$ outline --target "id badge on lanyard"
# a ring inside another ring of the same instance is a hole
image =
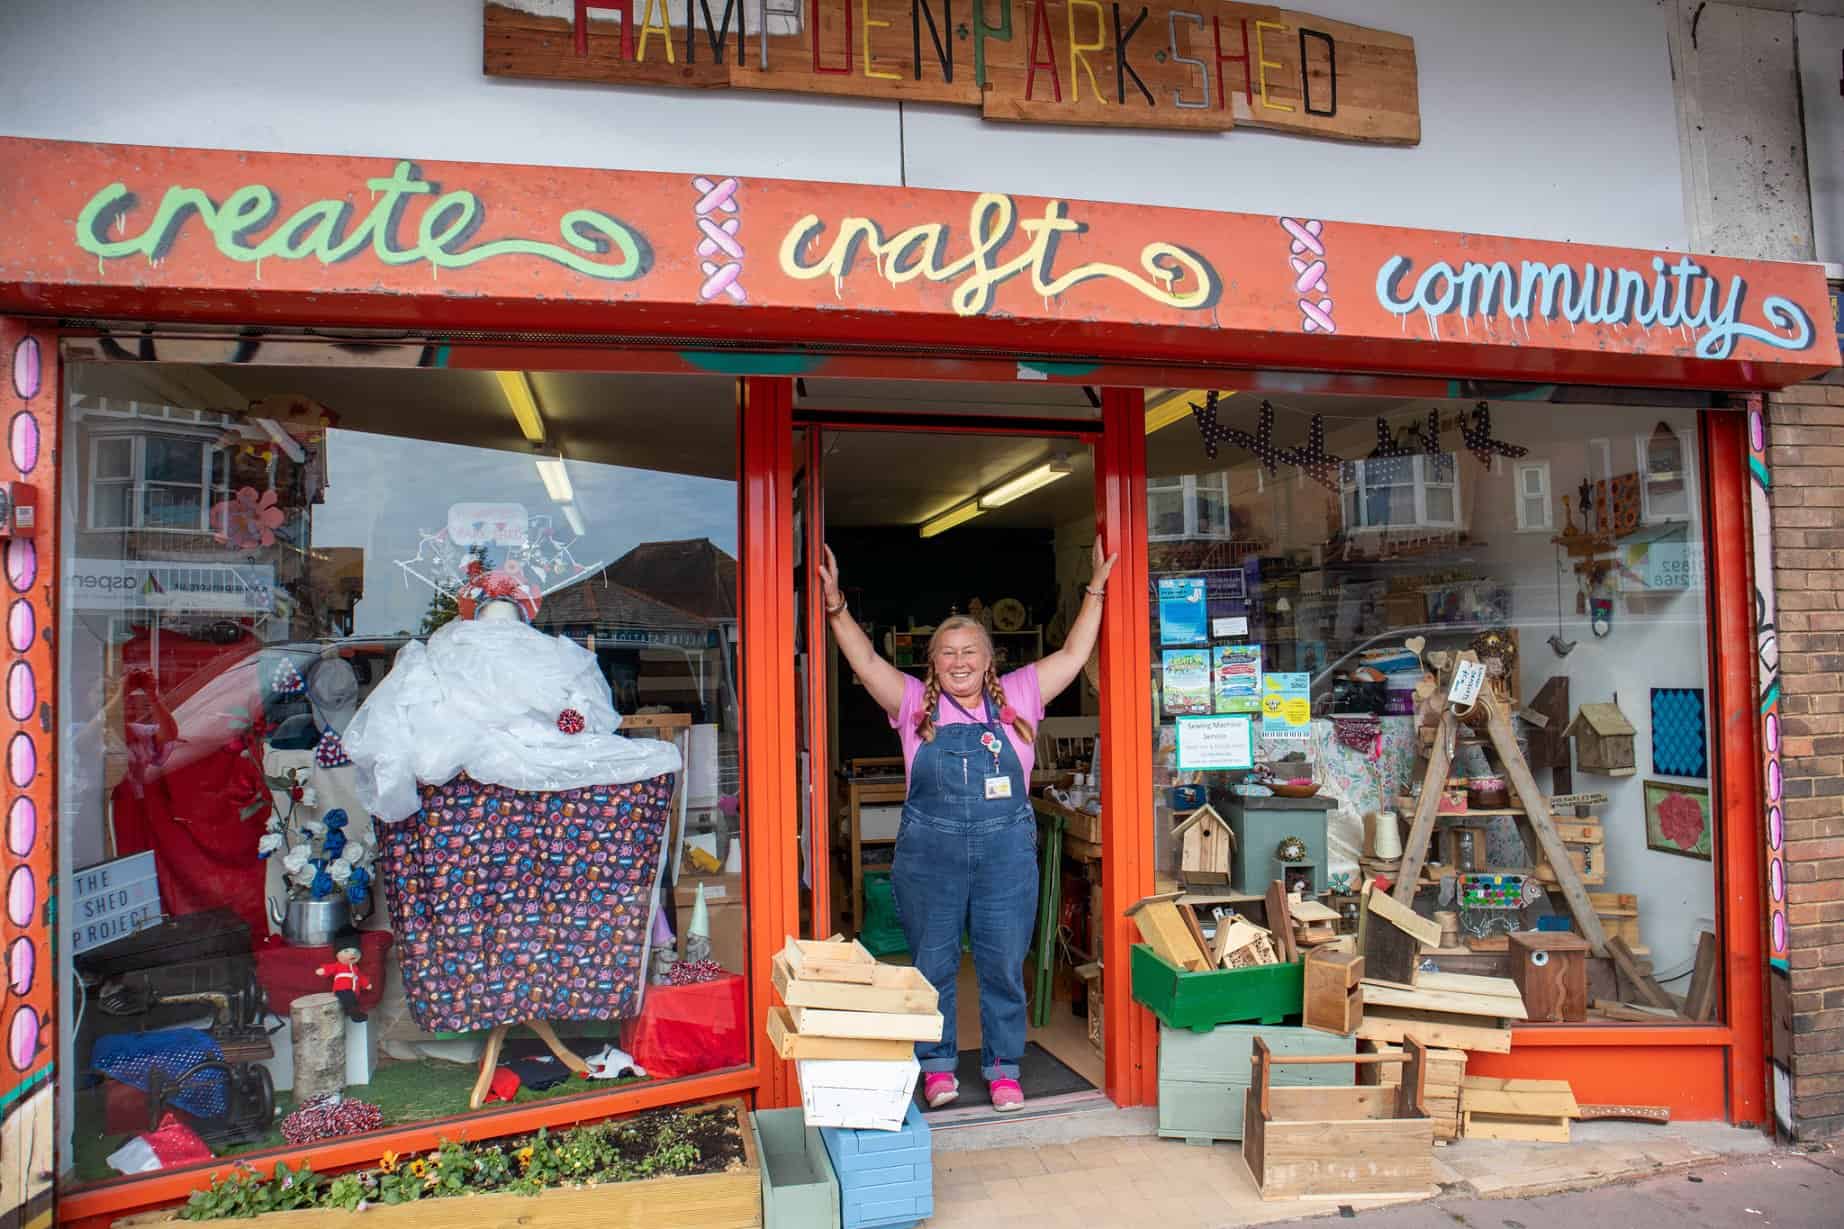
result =
[[[981,744],[993,757],[993,773],[984,778],[984,796],[986,800],[1003,800],[1012,798],[1012,782],[1010,776],[999,771],[1001,752],[1000,736],[996,734],[989,728],[982,732]]]

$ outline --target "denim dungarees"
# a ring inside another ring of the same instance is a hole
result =
[[[897,915],[917,967],[937,990],[945,1028],[939,1043],[917,1043],[916,1055],[924,1072],[954,1072],[957,1066],[956,993],[963,930],[970,935],[979,988],[982,1041],[981,1070],[986,1079],[1016,1078],[1026,1042],[1027,1013],[1023,968],[1036,923],[1039,878],[1035,825],[1022,763],[985,696],[981,716],[972,722],[937,725],[934,740],[920,744],[914,761],[895,850],[892,877]],[[984,782],[996,774],[1011,779],[1009,798],[987,799]],[[991,734],[998,742],[998,762],[982,737]]]

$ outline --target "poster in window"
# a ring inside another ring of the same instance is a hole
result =
[[[1162,577],[1158,581],[1159,614],[1161,644],[1166,646],[1203,643],[1209,640],[1206,600],[1206,586],[1203,577]]]
[[[1176,650],[1168,649],[1163,652],[1163,702],[1165,715],[1207,715],[1212,713],[1210,650],[1206,648]]]
[[[1264,673],[1262,680],[1262,737],[1272,740],[1309,740],[1311,735],[1310,674],[1301,672]]]
[[[1176,722],[1177,766],[1180,772],[1233,770],[1245,770],[1253,767],[1253,716],[1248,714],[1180,717]]]
[[[1261,706],[1262,650],[1260,645],[1217,645],[1213,651],[1212,683],[1215,712],[1224,714],[1243,713],[1259,713]]]

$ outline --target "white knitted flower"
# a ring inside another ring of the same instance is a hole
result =
[[[283,837],[280,833],[272,831],[260,838],[258,849],[260,855],[269,856],[283,847],[285,843]]]
[[[305,843],[293,846],[284,857],[283,864],[286,872],[292,876],[297,876],[308,864],[311,854],[311,848]]]
[[[350,879],[353,867],[351,863],[343,856],[328,864],[327,869],[328,874],[336,884],[343,885]]]

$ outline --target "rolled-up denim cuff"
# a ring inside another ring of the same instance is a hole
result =
[[[1001,1063],[982,1069],[982,1075],[989,1081],[1001,1078],[1017,1080],[1020,1074],[1019,1065],[1014,1063]]]
[[[956,1057],[948,1057],[946,1058],[921,1060],[919,1065],[922,1072],[927,1073],[953,1073],[957,1070],[958,1062]]]

